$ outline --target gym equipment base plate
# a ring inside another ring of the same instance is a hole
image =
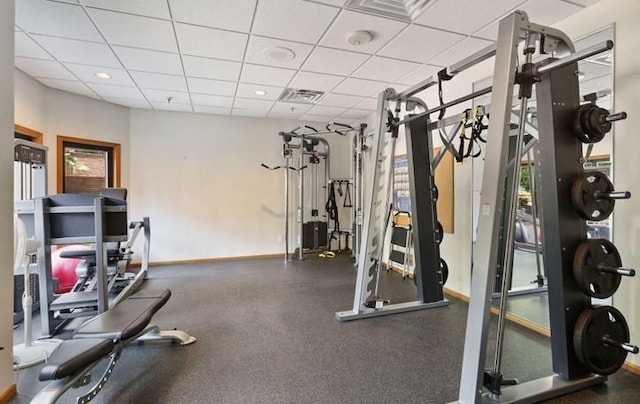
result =
[[[403,303],[389,304],[377,309],[364,309],[360,311],[352,311],[354,310],[346,311],[336,312],[335,316],[336,320],[342,322],[354,320],[374,317],[412,311],[427,309],[444,306],[449,304],[448,299],[444,299],[436,302],[424,303],[416,301]]]
[[[497,400],[492,399],[487,392],[482,397],[482,403],[489,404],[494,404],[499,403],[503,404],[510,403],[518,403],[523,404],[534,403],[571,393],[596,385],[603,383],[608,379],[605,376],[593,375],[583,378],[574,380],[566,380],[556,375],[549,376],[512,386],[506,386],[502,388],[502,396]]]

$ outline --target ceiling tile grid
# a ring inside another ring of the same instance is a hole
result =
[[[22,0],[16,3],[15,66],[47,86],[129,107],[239,116],[284,118],[314,121],[363,119],[377,107],[377,94],[388,86],[400,91],[425,79],[439,70],[487,46],[495,40],[499,19],[518,8],[528,13],[531,21],[542,24],[552,24],[599,0],[437,0],[412,24],[348,9],[344,0]],[[287,87],[325,92],[315,104],[279,102],[278,98]],[[356,31],[368,31],[370,41],[348,41]]]

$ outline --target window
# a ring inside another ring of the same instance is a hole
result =
[[[120,145],[116,144],[85,139],[57,136],[58,182],[58,193],[89,193],[96,194],[106,187],[120,187]]]

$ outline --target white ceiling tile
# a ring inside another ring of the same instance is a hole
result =
[[[447,0],[436,2],[414,21],[415,23],[457,32],[468,35],[494,20],[498,17],[515,9],[526,0]],[[473,12],[461,12],[461,10],[473,10]]]
[[[272,37],[287,39],[294,38],[298,41],[309,43],[316,43],[337,14],[339,9],[324,5],[296,0],[278,0],[277,2],[269,1],[261,1],[258,6],[252,32]]]
[[[440,66],[422,65],[417,68],[406,75],[394,81],[402,84],[409,85],[413,85],[425,80],[431,76],[435,76],[440,69],[444,68]]]
[[[119,86],[106,84],[92,83],[88,83],[87,85],[102,97],[107,98],[122,98],[143,100],[144,99],[139,89],[135,87]]]
[[[233,97],[235,94],[237,83],[235,82],[214,80],[197,78],[188,78],[189,89],[191,93],[211,94],[227,96]]]
[[[88,95],[95,96],[95,93],[91,89],[81,82],[77,81],[52,79],[41,78],[37,80],[43,84],[48,87],[53,88],[72,93],[84,95]]]
[[[175,54],[130,48],[122,47],[113,47],[114,50],[126,68],[130,70],[135,70],[168,74],[175,74],[179,75],[183,73],[182,67],[179,55]]]
[[[312,115],[329,116],[336,117],[347,110],[344,108],[328,106],[316,105],[307,112],[308,115]]]
[[[268,113],[267,117],[277,119],[279,119],[298,120],[303,114],[299,112],[291,112],[273,111],[273,110]]]
[[[267,100],[276,100],[280,95],[284,89],[284,87],[278,87],[263,85],[255,84],[239,83],[236,96],[244,98],[251,98]],[[258,90],[266,91],[266,95],[258,95],[254,92]]]
[[[193,105],[194,112],[203,113],[222,115],[229,115],[231,112],[231,108],[217,107],[207,106],[197,105]]]
[[[52,61],[36,59],[23,58],[15,57],[15,66],[30,76],[36,78],[49,78],[65,80],[77,80],[63,65],[55,61]]]
[[[315,73],[305,72],[299,71],[289,85],[289,87],[300,89],[316,90],[321,91],[328,92],[344,79],[344,77]]]
[[[584,7],[587,7],[596,3],[601,0],[570,0],[570,2],[576,4],[580,5]]]
[[[182,104],[171,102],[172,103],[152,102],[151,104],[155,110],[175,111],[182,112],[192,112],[192,108],[190,104]]]
[[[252,99],[240,98],[236,98],[234,104],[234,111],[237,109],[263,111],[267,111],[274,105],[274,101]]]
[[[373,110],[377,109],[377,106],[378,102],[377,98],[365,98],[364,100],[356,105],[355,104],[355,108],[363,110]]]
[[[172,103],[183,104],[190,104],[191,102],[190,98],[188,93],[176,91],[166,90],[142,89],[143,94],[149,101],[158,103],[159,102],[168,102],[168,98],[170,97]]]
[[[202,94],[191,94],[191,99],[193,104],[195,104],[206,106],[227,107],[231,107],[233,103],[233,97],[226,97],[214,95]]]
[[[168,21],[101,10],[91,9],[90,13],[97,25],[108,42],[113,45],[123,45],[153,50],[172,52],[177,52],[177,48],[172,23]]]
[[[186,84],[184,76],[160,74],[156,73],[140,72],[132,71],[131,74],[136,83],[139,88],[155,89],[162,90],[170,90],[186,92],[187,90]]]
[[[175,21],[230,30],[248,32],[250,29],[256,3],[256,0],[193,0],[189,1],[179,0],[170,0],[172,15]]]
[[[276,39],[266,38],[252,35],[249,42],[245,58],[245,62],[253,63],[278,67],[293,68],[299,68],[305,60],[313,48],[311,45],[285,41]],[[270,48],[285,48],[293,52],[295,56],[291,59],[284,58],[280,59],[268,57],[265,51]]]
[[[314,122],[321,122],[327,124],[332,121],[335,117],[335,115],[330,116],[312,115],[303,115],[299,118],[301,121]]]
[[[302,67],[303,70],[315,72],[334,74],[347,76],[364,63],[371,56],[363,54],[351,52],[320,47],[316,47]]]
[[[176,23],[175,27],[181,53],[188,55],[198,56],[241,61],[243,57],[248,36],[247,34],[238,33],[209,28]]]
[[[320,45],[366,53],[375,53],[404,28],[409,24],[401,22],[347,10],[342,10],[334,22],[320,42]],[[366,30],[373,34],[373,40],[369,43],[357,45],[353,45],[346,41],[349,34],[359,30]]]
[[[151,107],[147,101],[143,100],[136,99],[114,98],[105,98],[105,101],[116,104],[124,106],[131,108],[150,109]]]
[[[346,0],[314,0],[317,2],[323,3],[334,6],[341,7],[345,4]]]
[[[261,110],[263,111],[244,109],[234,108],[232,111],[232,115],[234,116],[251,117],[262,118],[266,117],[267,111],[268,110]]]
[[[137,0],[133,1],[129,0],[83,0],[83,2],[86,6],[109,10],[141,15],[151,17],[169,19],[170,17],[169,11],[166,0]]]
[[[416,63],[375,56],[370,60],[357,70],[352,76],[354,77],[382,81],[394,81],[418,67],[420,65]]]
[[[239,77],[242,63],[229,61],[212,59],[185,55],[182,58],[186,76],[224,80],[237,81]]]
[[[122,69],[92,66],[67,63],[63,63],[67,68],[80,79],[85,82],[106,83],[113,85],[131,86],[135,86],[135,84],[130,78],[126,71]],[[107,80],[99,78],[95,74],[99,72],[103,72],[108,74],[112,77]]]
[[[529,0],[523,5],[517,8],[526,12],[530,22],[543,25],[551,25],[583,9],[584,8],[561,0]]]
[[[102,38],[82,8],[78,5],[51,2],[42,0],[21,0],[16,2],[16,24],[23,30],[30,33],[37,33],[77,39],[88,40],[103,42]]]
[[[362,119],[367,117],[372,114],[372,112],[367,110],[363,110],[351,109],[347,111],[346,111],[339,116],[343,118],[354,119]]]
[[[365,99],[362,97],[329,93],[324,95],[317,104],[322,105],[334,106],[339,107],[350,108],[363,101]]]
[[[33,35],[33,38],[59,61],[109,67],[121,67],[121,66],[114,54],[106,44],[69,39],[58,38],[39,35]]]
[[[465,36],[446,32],[439,30],[415,25],[408,28],[388,43],[379,53],[379,55],[419,62],[425,62],[441,52],[445,50],[464,39]]]
[[[244,63],[241,75],[241,82],[279,86],[283,87],[287,85],[296,73],[297,71],[264,66],[253,65]]]
[[[582,10],[582,7],[560,0],[531,0],[517,7],[518,9],[526,12],[530,22],[543,25],[551,25],[561,20],[578,11]],[[500,16],[493,22],[473,33],[474,36],[489,39],[495,41],[498,35],[499,20],[509,13],[506,13]]]
[[[363,96],[368,97],[377,94],[385,88],[386,84],[385,82],[381,82],[370,80],[366,80],[354,78],[348,78],[339,85],[333,90],[334,93]]]
[[[42,59],[52,60],[53,59],[45,50],[29,37],[26,33],[20,32],[15,32],[15,56]]]
[[[272,114],[274,112],[280,113],[287,114],[301,115],[309,110],[314,104],[293,103],[287,102],[276,102],[271,110]]]
[[[432,65],[449,66],[461,60],[490,45],[493,42],[470,37],[461,42],[428,61]]]

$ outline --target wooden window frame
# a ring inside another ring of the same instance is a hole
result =
[[[29,137],[32,142],[43,145],[43,133],[29,128],[18,124],[14,124],[14,132]]]
[[[121,144],[99,141],[95,140],[58,135],[56,140],[57,148],[57,193],[62,193],[64,188],[63,184],[64,178],[64,142],[74,143],[82,145],[110,148],[113,150],[113,187],[117,188],[121,187]]]

